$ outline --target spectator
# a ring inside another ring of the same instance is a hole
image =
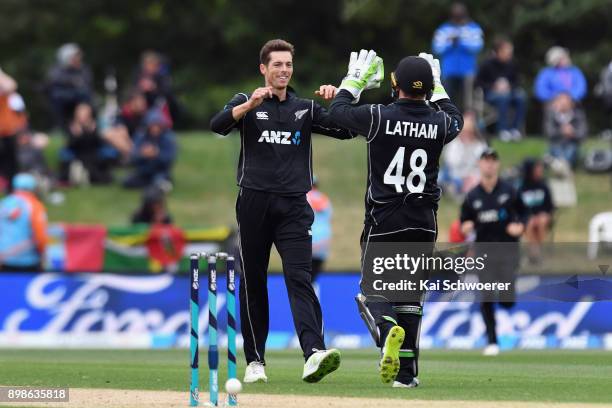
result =
[[[525,236],[529,244],[528,249],[529,260],[533,263],[539,263],[541,255],[541,245],[545,240],[552,220],[553,206],[551,193],[544,179],[544,166],[542,162],[538,160],[528,159],[524,162],[523,169],[523,178],[518,193],[519,198],[522,200],[523,206],[526,210],[527,220],[525,232]]]
[[[17,134],[27,127],[27,117],[25,111],[25,104],[21,96],[16,92],[17,88],[17,84],[15,80],[0,69],[0,192],[7,186],[10,191],[10,182],[18,171],[17,152]]]
[[[72,43],[68,43],[61,46],[57,53],[57,61],[56,65],[52,67],[48,75],[48,95],[57,126],[64,129],[71,118],[76,105],[82,102],[92,103],[93,93],[92,89],[93,79],[92,73],[89,67],[83,63],[83,53],[77,44]]]
[[[137,90],[132,90],[128,95],[126,101],[123,105],[119,114],[116,120],[116,124],[124,127],[128,134],[130,139],[134,139],[135,135],[144,125],[144,121],[147,111],[147,103],[145,95],[141,92]]]
[[[45,206],[35,197],[36,181],[32,175],[25,173],[18,173],[13,180],[14,193],[6,197],[0,201],[0,271],[29,271],[34,272],[42,270],[44,256],[47,243],[47,218]]]
[[[150,226],[145,244],[147,248],[149,257],[149,268],[154,272],[165,272],[176,273],[178,270],[178,265],[184,253],[186,241],[186,236],[184,232],[176,226],[172,225],[172,217],[169,213],[166,203],[165,196],[165,192],[157,186],[153,185],[145,190],[143,194],[140,208],[132,215],[132,224],[147,224]]]
[[[470,237],[466,237],[463,233],[461,229],[461,223],[460,219],[455,219],[451,224],[449,230],[449,234],[448,243],[463,243],[467,241],[472,243],[474,236],[472,233]]]
[[[84,180],[74,174],[82,167],[86,175],[85,179],[93,183],[107,184],[113,180],[109,170],[113,159],[113,154],[104,143],[99,133],[91,105],[87,103],[80,103],[75,107],[74,115],[67,128],[67,144],[60,152],[61,169],[60,179],[65,182],[69,181],[78,184]]]
[[[522,136],[521,131],[524,125],[526,105],[526,95],[524,91],[519,85],[519,70],[513,60],[513,45],[511,41],[499,38],[495,41],[492,57],[483,62],[479,69],[476,81],[477,85],[483,89],[485,100],[498,111],[497,126],[497,135],[503,141],[520,140]]]
[[[331,225],[332,209],[331,203],[327,195],[318,190],[318,183],[315,177],[313,181],[313,188],[307,194],[307,199],[314,213],[314,221],[311,228],[312,232],[312,281],[314,281],[321,271],[326,260],[328,258],[332,233]]]
[[[588,128],[586,117],[583,110],[577,107],[572,99],[571,95],[566,93],[560,93],[554,99],[551,104],[550,109],[546,109],[544,120],[544,128],[546,136],[549,138],[550,144],[549,152],[553,157],[564,159],[575,169],[578,159],[580,142],[587,137]]]
[[[580,101],[585,97],[587,90],[587,85],[586,80],[581,70],[572,64],[568,50],[558,46],[554,46],[547,51],[546,56],[546,60],[548,67],[542,69],[537,75],[534,86],[535,95],[542,103],[548,103],[561,93],[569,94],[574,101]]]
[[[47,163],[44,151],[47,147],[49,143],[49,136],[41,132],[34,132],[29,129],[25,129],[18,134],[17,139],[17,155],[19,168],[19,172],[32,174],[36,179],[38,195],[45,198],[50,191],[53,184],[53,174]]]
[[[147,113],[145,120],[145,129],[137,134],[131,156],[131,161],[135,168],[133,173],[125,179],[123,185],[127,188],[138,188],[147,187],[154,184],[160,187],[164,190],[171,188],[171,169],[176,157],[176,142],[174,133],[169,128],[169,124],[168,120],[160,110],[155,109]]]
[[[17,156],[18,158],[19,171],[30,173],[39,177],[44,176],[49,176],[50,172],[44,155],[44,151],[49,143],[49,137],[45,133],[37,132],[33,132],[29,129],[25,129],[19,133],[17,138],[18,152]]]
[[[443,166],[440,175],[440,181],[443,186],[447,187],[454,196],[461,199],[465,193],[477,185],[479,181],[479,174],[478,163],[482,152],[486,150],[487,145],[479,133],[474,112],[466,112],[464,115],[464,124],[459,136],[445,147],[443,154]]]
[[[120,153],[124,159],[128,159],[133,146],[133,140],[136,134],[144,125],[144,120],[147,110],[147,102],[143,93],[137,90],[133,90],[129,93],[127,98],[115,120],[114,125],[104,131],[104,139]]]
[[[154,108],[160,108],[171,119],[170,126],[177,119],[178,113],[178,105],[172,89],[172,83],[168,67],[164,62],[162,57],[159,53],[152,51],[145,51],[142,55],[139,69],[136,80],[136,88],[143,93],[147,100],[147,105],[149,109]]]
[[[596,87],[596,91],[597,95],[601,98],[604,104],[606,115],[609,119],[609,120],[606,126],[608,126],[608,132],[612,133],[612,60],[602,71],[600,77],[600,81]]]
[[[140,207],[132,216],[131,220],[132,224],[172,224],[172,217],[169,212],[166,203],[164,191],[156,186],[151,186],[144,191]]]
[[[451,7],[449,21],[443,24],[435,31],[432,48],[434,53],[440,57],[444,86],[450,96],[461,110],[471,109],[473,80],[476,70],[476,59],[483,46],[483,32],[479,25],[471,20],[466,6],[462,3],[454,3]]]

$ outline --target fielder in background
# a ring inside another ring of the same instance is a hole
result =
[[[371,88],[374,76],[383,77],[381,60],[377,61],[376,52],[363,50],[358,54],[352,52],[348,72],[330,107],[332,118],[341,125],[366,137],[368,153],[368,168],[365,225],[361,236],[362,250],[362,280],[368,268],[366,260],[372,251],[371,243],[426,243],[419,245],[432,250],[437,236],[436,214],[441,190],[437,184],[440,157],[443,146],[457,136],[463,125],[462,115],[449,98],[441,83],[439,63],[429,54],[405,57],[390,76],[395,102],[389,105],[373,104],[354,106],[363,90]],[[422,315],[422,301],[391,302],[383,295],[368,295],[358,294],[357,299],[359,310],[382,353],[380,372],[383,383],[393,383],[393,387],[413,388],[419,385],[418,374],[419,337]],[[319,92],[328,97],[336,90],[331,87],[322,87]],[[420,292],[409,297],[422,299]],[[368,293],[362,285],[361,292]]]
[[[13,180],[13,193],[0,201],[0,271],[35,272],[42,271],[44,254],[48,240],[47,233],[47,216],[45,207],[38,199],[34,192],[36,188],[36,180],[32,175],[25,173],[18,173]]]
[[[319,190],[317,177],[315,176],[313,180],[313,188],[307,194],[307,199],[314,213],[314,221],[312,227],[312,281],[314,282],[322,270],[324,264],[327,259],[329,254],[332,232],[331,220],[333,211],[331,202],[327,195]]]
[[[503,299],[498,299],[498,293],[482,293],[481,312],[486,328],[488,343],[483,352],[484,355],[493,356],[499,354],[494,305],[498,303],[503,307],[508,309],[514,306],[514,285],[515,275],[519,265],[520,254],[518,241],[524,230],[524,222],[525,210],[511,184],[499,179],[499,157],[497,151],[489,147],[481,155],[479,162],[481,178],[480,184],[470,191],[462,204],[460,218],[462,224],[461,228],[463,235],[468,236],[475,233],[475,243],[488,243],[483,245],[476,245],[474,256],[483,256],[480,252],[485,251],[487,258],[486,266],[478,278],[482,282],[512,282],[511,293],[503,295]]]
[[[240,313],[245,356],[248,365],[245,372],[244,383],[267,381],[265,373],[265,345],[269,329],[269,309],[267,285],[267,274],[271,248],[273,243],[280,254],[294,323],[306,363],[302,377],[305,382],[317,382],[340,366],[340,352],[335,349],[326,350],[323,335],[323,322],[321,308],[311,283],[312,242],[311,231],[314,216],[305,194],[312,189],[312,153],[311,132],[338,138],[351,138],[353,134],[335,124],[325,109],[310,99],[299,98],[289,86],[293,71],[294,46],[285,41],[276,39],[268,42],[261,48],[259,69],[265,80],[265,86],[255,89],[251,94],[237,93],[211,121],[211,130],[225,136],[235,128],[240,130],[241,148],[238,166],[237,183],[240,188],[236,206],[242,274],[240,282]]]

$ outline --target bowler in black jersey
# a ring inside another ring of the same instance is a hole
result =
[[[211,130],[225,136],[235,129],[240,131],[241,147],[236,181],[240,188],[236,209],[239,232],[239,244],[242,273],[239,292],[242,335],[247,366],[244,379],[245,383],[268,381],[265,372],[265,345],[269,329],[269,308],[267,286],[267,271],[272,243],[280,254],[295,327],[306,361],[302,379],[307,382],[316,382],[339,367],[341,354],[335,349],[327,350],[324,343],[321,307],[311,284],[312,246],[311,227],[314,217],[305,195],[313,186],[311,133],[317,133],[341,139],[351,138],[355,135],[336,124],[325,109],[311,99],[299,98],[289,86],[293,70],[294,46],[283,40],[271,40],[264,45],[260,53],[260,71],[265,80],[265,86],[256,89],[251,94],[237,93],[211,121]]]

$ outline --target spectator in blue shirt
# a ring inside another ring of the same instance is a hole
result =
[[[546,56],[546,61],[549,66],[540,70],[535,81],[534,88],[536,97],[543,103],[549,103],[557,96],[562,93],[569,94],[575,102],[580,101],[586,96],[587,88],[587,82],[581,70],[572,64],[568,50],[562,47],[554,46],[547,51]]]
[[[463,111],[471,108],[473,79],[476,71],[476,59],[483,46],[483,33],[481,27],[475,22],[471,20],[467,8],[463,3],[454,3],[451,7],[450,20],[439,27],[435,32],[432,46],[433,52],[440,57],[444,85],[450,96],[457,105]]]
[[[13,179],[13,193],[0,200],[0,271],[13,272],[17,271],[24,272],[36,272],[41,271],[45,252],[48,241],[47,232],[47,216],[45,207],[35,194],[36,187],[36,179],[31,174],[19,173]]]
[[[171,169],[175,160],[177,151],[176,146],[175,134],[169,129],[170,123],[169,119],[159,109],[155,109],[147,113],[145,120],[145,129],[136,135],[131,155],[131,162],[134,167],[133,173],[125,179],[123,185],[127,188],[143,188],[155,185],[166,191],[171,188]]]

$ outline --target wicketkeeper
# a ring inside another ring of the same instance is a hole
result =
[[[351,54],[348,71],[330,107],[331,118],[339,124],[366,137],[368,156],[365,227],[361,236],[362,250],[362,282],[373,242],[417,243],[432,249],[437,236],[436,214],[441,193],[437,183],[440,156],[444,145],[455,138],[463,126],[462,115],[449,98],[441,83],[439,62],[428,54],[405,57],[390,76],[395,101],[389,105],[375,104],[355,105],[364,90],[379,86],[383,76],[382,61],[373,50]],[[393,387],[415,387],[419,385],[418,374],[419,334],[422,315],[422,301],[414,299],[400,302],[390,301],[384,296],[364,296],[360,294],[357,298],[360,312],[382,353],[379,369],[383,383],[393,382]],[[334,88],[322,87],[320,91],[328,98],[334,92]]]

